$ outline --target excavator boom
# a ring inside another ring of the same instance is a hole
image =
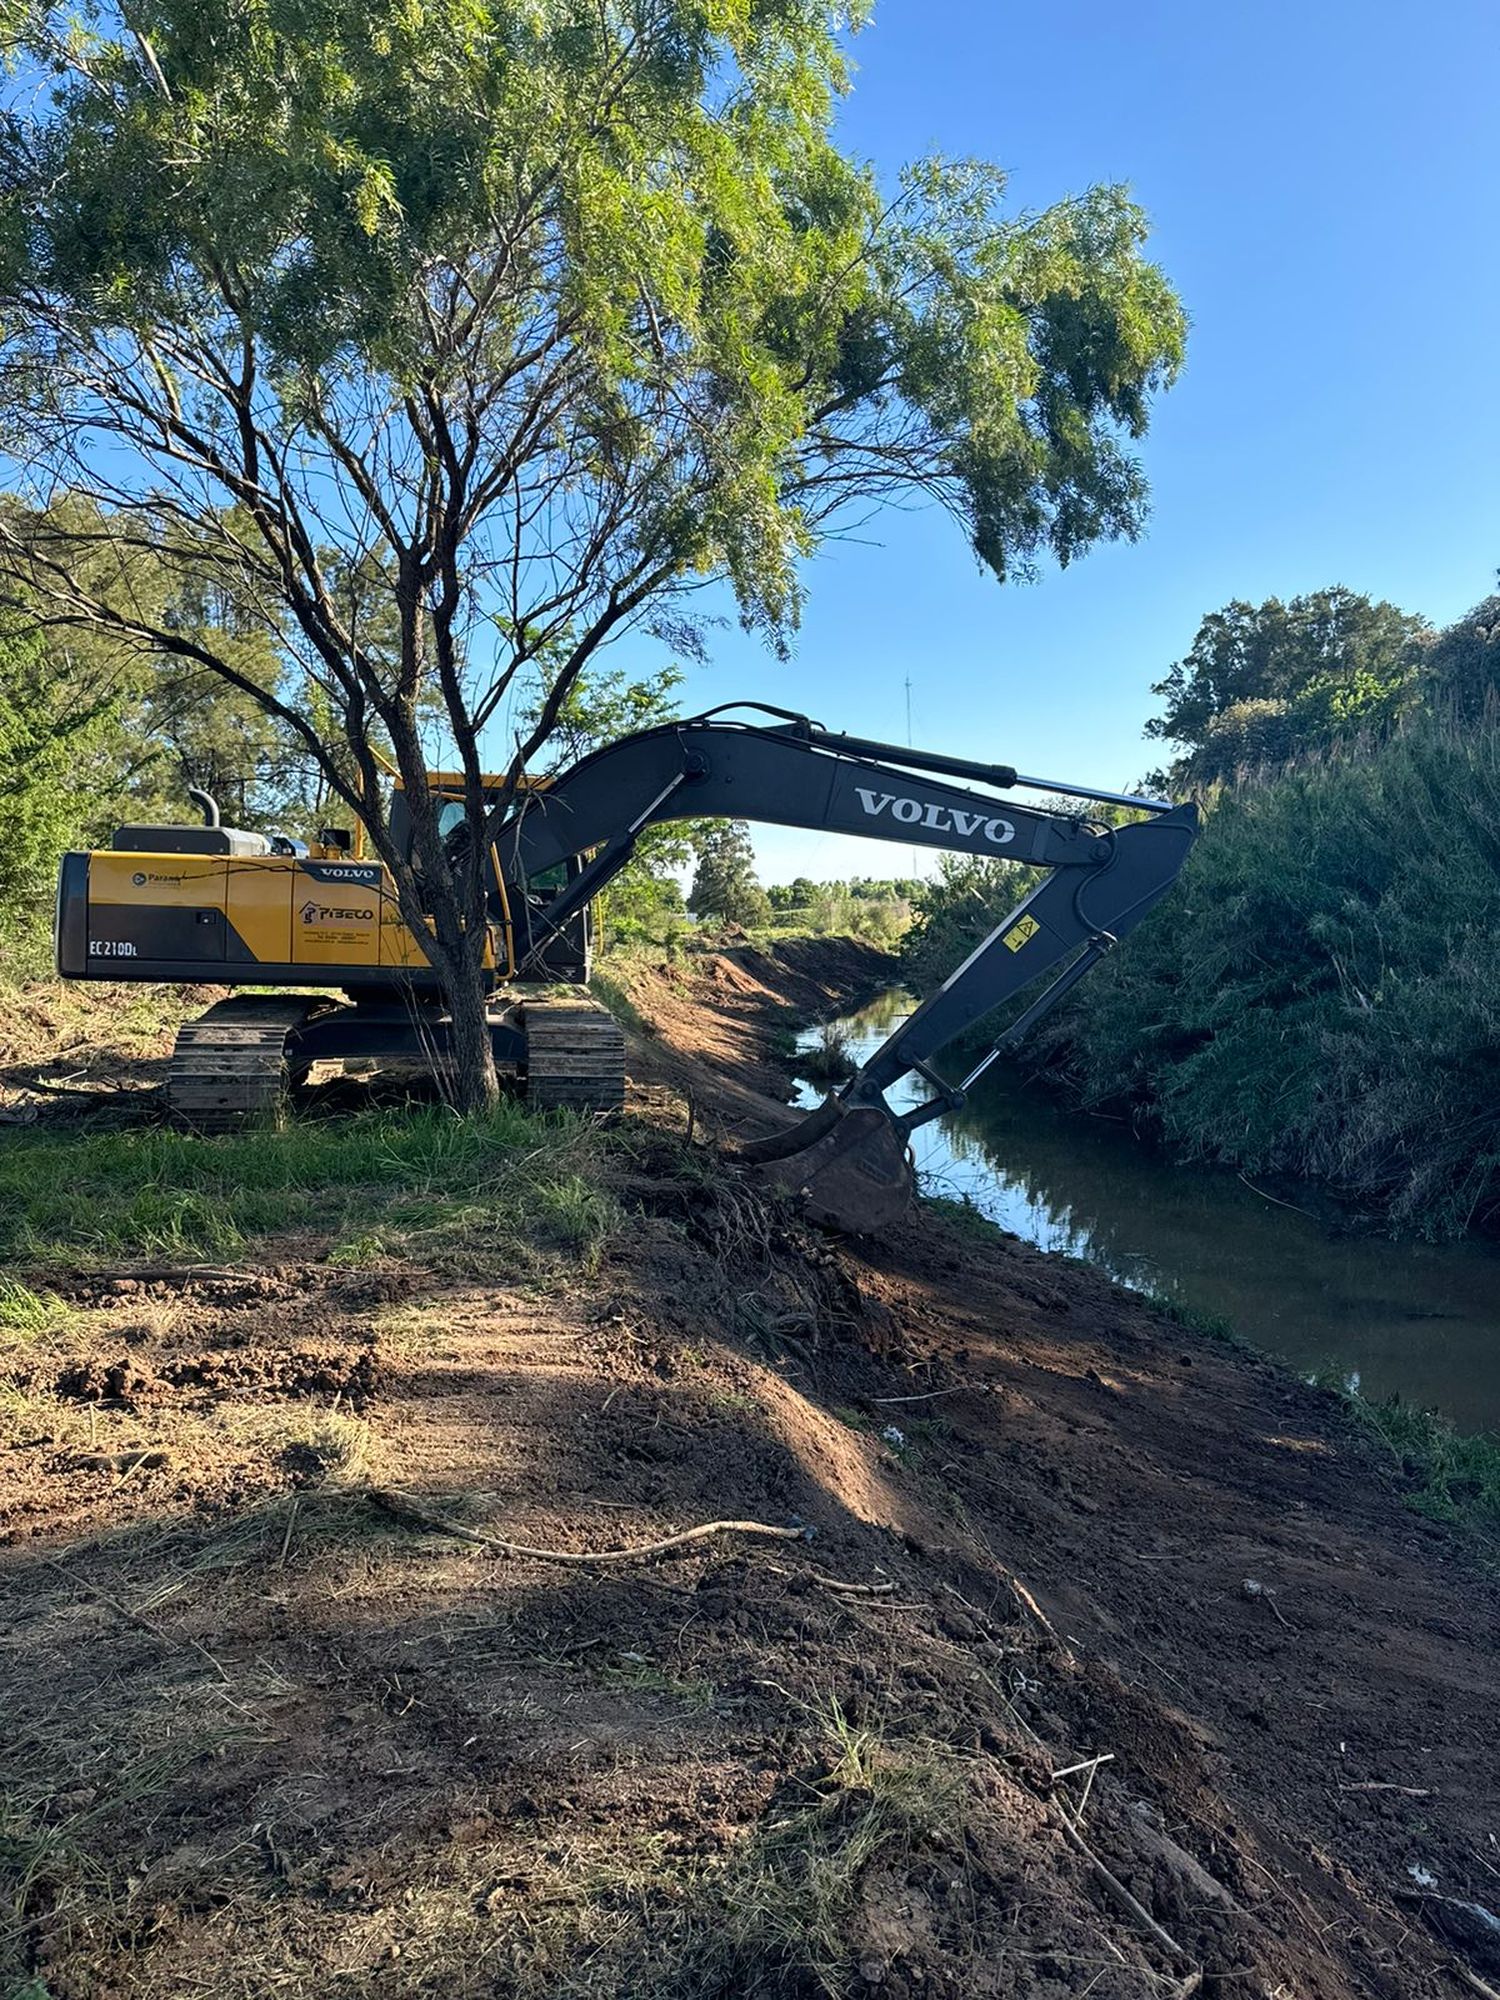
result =
[[[916,1125],[962,1103],[963,1093],[1006,1047],[1014,1046],[1171,889],[1197,833],[1197,809],[1022,776],[1012,767],[951,758],[826,731],[802,717],[787,717],[775,728],[704,717],[629,737],[595,753],[520,802],[498,831],[499,866],[517,886],[568,857],[595,850],[566,894],[545,911],[547,926],[563,922],[625,865],[648,826],[679,817],[731,817],[841,832],[1007,860],[1050,871],[869,1059],[842,1091],[792,1129],[745,1151],[799,1191],[814,1218],[854,1230],[878,1227],[903,1205],[910,1188],[906,1137]],[[1050,973],[1051,980],[956,1089],[930,1068],[939,1053],[1012,998]],[[1144,817],[1119,828],[946,782],[967,777],[996,790],[1025,790],[1138,808]],[[884,1093],[913,1071],[933,1085],[934,1097],[899,1117],[889,1108]],[[545,934],[521,944],[521,958],[545,944]]]

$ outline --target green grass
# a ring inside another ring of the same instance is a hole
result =
[[[643,1032],[648,1031],[649,1027],[623,981],[605,970],[595,967],[589,981],[589,989],[622,1025]]]
[[[977,1239],[993,1239],[1007,1234],[1003,1227],[986,1215],[969,1196],[955,1197],[925,1194],[922,1198],[925,1207]]]
[[[1393,1398],[1376,1404],[1342,1387],[1336,1389],[1362,1428],[1388,1448],[1403,1477],[1410,1483],[1403,1503],[1413,1511],[1435,1520],[1492,1529],[1500,1528],[1500,1437],[1492,1433],[1462,1434],[1443,1416]]]
[[[336,1256],[355,1265],[369,1260],[378,1244],[392,1251],[463,1247],[480,1254],[520,1243],[592,1260],[616,1220],[615,1204],[597,1180],[604,1140],[589,1124],[556,1113],[541,1118],[507,1102],[485,1119],[461,1120],[440,1107],[368,1112],[347,1119],[295,1121],[284,1127],[211,1137],[147,1128],[84,1134],[23,1130],[0,1139],[0,1257],[36,1266],[138,1255],[199,1258],[232,1255],[256,1239],[298,1228],[342,1237]]]
[[[1204,1338],[1236,1345],[1241,1344],[1231,1321],[1222,1315],[1196,1307],[1175,1295],[1158,1291],[1149,1291],[1141,1294],[1154,1310],[1177,1325]]]
[[[39,1293],[13,1279],[0,1277],[0,1353],[7,1348],[25,1345],[37,1339],[63,1330],[74,1316],[65,1302],[50,1293]]]
[[[613,1846],[591,1863],[573,1859],[533,1896],[525,1928],[526,1954],[511,1989],[523,2000],[603,2000],[604,1994],[651,1994],[653,2000],[701,2000],[708,1995],[753,1995],[758,2000],[815,2000],[864,1990],[858,1976],[866,1883],[871,1876],[941,1853],[952,1875],[965,1873],[964,1821],[968,1798],[957,1763],[940,1745],[892,1742],[878,1730],[855,1727],[831,1700],[815,1707],[799,1703],[819,1728],[813,1751],[822,1774],[789,1784],[770,1810],[719,1860],[699,1866],[665,1850],[660,1835]]]

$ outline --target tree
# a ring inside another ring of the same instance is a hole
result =
[[[700,840],[698,863],[687,906],[700,919],[749,926],[766,922],[771,914],[771,901],[755,876],[754,855],[746,821],[732,820],[711,823]]]
[[[1385,728],[1416,700],[1421,662],[1432,632],[1423,619],[1337,586],[1285,602],[1273,597],[1256,607],[1238,599],[1203,620],[1190,650],[1152,690],[1166,699],[1166,711],[1146,724],[1147,735],[1183,744],[1186,754],[1155,781],[1163,785],[1201,786],[1232,777],[1240,767],[1283,763],[1302,751],[1327,745],[1356,731]]]
[[[709,581],[728,584],[745,622],[782,648],[799,615],[802,562],[827,535],[888,499],[933,499],[960,520],[982,562],[1001,579],[1140,527],[1145,483],[1129,448],[1182,356],[1183,314],[1143,250],[1144,220],[1120,189],[1101,188],[1036,215],[1003,216],[1004,177],[984,164],[918,163],[889,194],[832,143],[847,7],[832,0],[278,0],[138,0],[127,21],[102,0],[65,13],[35,0],[0,0],[13,82],[0,115],[0,434],[32,502],[81,492],[107,511],[110,541],[227,588],[293,655],[296,694],[247,671],[231,650],[89,580],[99,532],[76,520],[41,541],[0,525],[0,595],[211,673],[270,711],[369,835],[451,1007],[462,1101],[489,1104],[497,1086],[484,1018],[485,859],[512,792],[600,648],[633,627],[688,645],[682,600]],[[545,656],[550,690],[488,799],[481,785],[483,733]],[[469,839],[446,850],[425,784],[427,740],[439,735],[462,767]],[[388,742],[412,811],[414,854],[394,842],[377,748]]]
[[[67,845],[98,822],[101,788],[106,798],[117,796],[119,746],[116,734],[116,704],[110,690],[68,671],[66,662],[52,659],[34,634],[0,631],[0,955],[13,964],[40,961],[43,935],[42,911],[51,905],[58,857]]]
[[[1500,697],[1500,596],[1492,595],[1439,634],[1426,659],[1426,681],[1429,700],[1461,722],[1469,724],[1482,718]]]

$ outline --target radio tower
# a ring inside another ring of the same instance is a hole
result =
[[[912,683],[909,671],[904,682],[906,713],[906,728],[908,749],[914,748],[912,724],[912,708],[911,699]],[[913,871],[914,875],[919,871],[919,856],[915,845],[911,851]]]

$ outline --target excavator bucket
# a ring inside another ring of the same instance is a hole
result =
[[[799,1196],[804,1214],[815,1224],[849,1233],[870,1233],[898,1222],[908,1214],[914,1192],[914,1174],[906,1140],[885,1110],[871,1106],[846,1106],[832,1096],[824,1104],[786,1132],[742,1148],[741,1157],[760,1165],[767,1179]]]

